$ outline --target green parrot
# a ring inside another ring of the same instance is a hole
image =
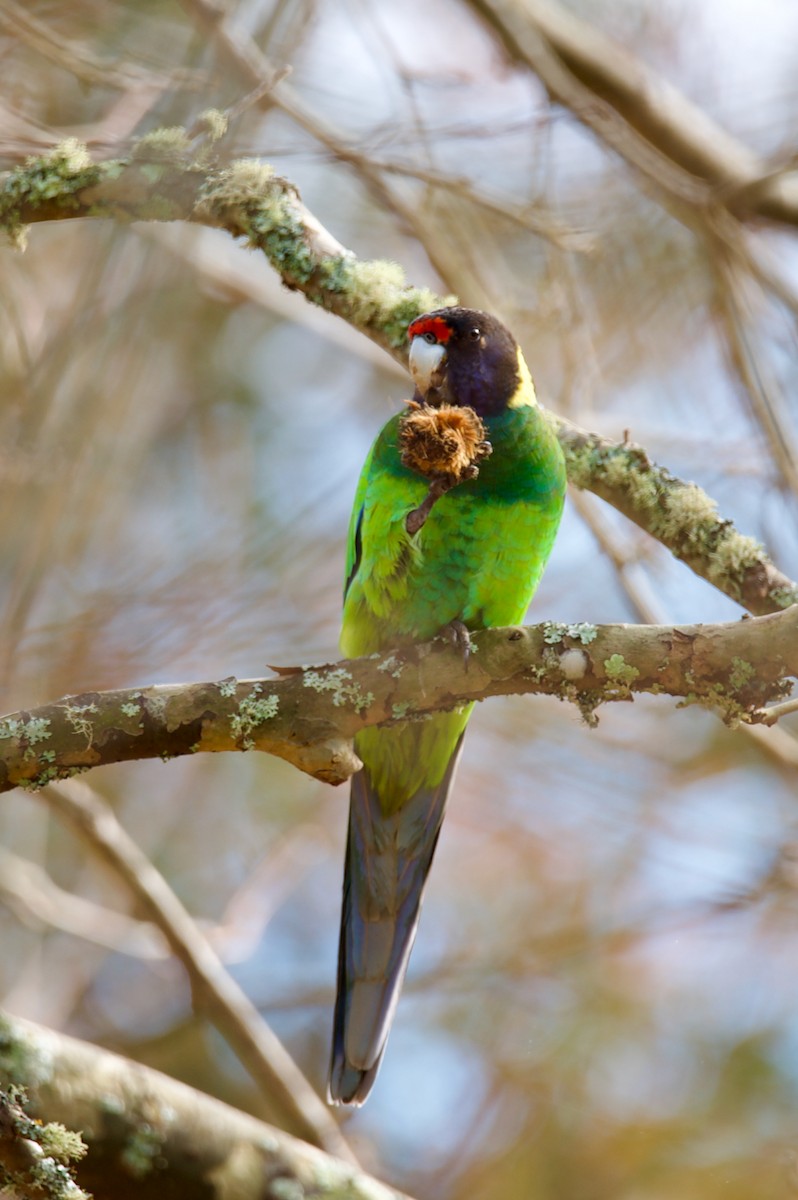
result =
[[[429,493],[431,481],[402,463],[400,414],[388,421],[369,452],[359,480],[349,530],[341,648],[351,658],[433,637],[448,627],[467,639],[467,631],[522,622],[549,556],[561,516],[566,483],[563,456],[556,436],[537,403],[529,371],[514,337],[496,318],[483,312],[453,306],[428,313],[409,324],[410,364],[417,403],[471,407],[483,421],[492,450],[475,475],[439,497],[418,532],[408,534],[407,519]],[[366,728],[355,737],[355,748],[364,766],[352,779],[339,950],[338,978],[328,1096],[333,1104],[362,1105],[378,1072],[417,929],[421,902],[472,705],[383,728]]]

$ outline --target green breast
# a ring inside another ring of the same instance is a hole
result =
[[[494,453],[481,464],[478,479],[458,485],[436,503],[425,525],[413,539],[403,529],[407,513],[421,502],[429,487],[425,480],[401,464],[397,438],[400,416],[389,421],[377,439],[358,491],[361,507],[356,526],[359,557],[345,601],[342,647],[347,654],[357,655],[395,644],[405,638],[429,638],[455,618],[473,628],[521,622],[550,553],[560,518],[565,490],[564,462],[558,441],[537,405],[522,405],[485,421]]]

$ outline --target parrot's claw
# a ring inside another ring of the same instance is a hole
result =
[[[471,635],[466,625],[459,619],[455,618],[445,626],[442,631],[443,635],[448,637],[454,647],[462,652],[464,667],[467,671],[472,646]]]
[[[405,525],[407,532],[410,536],[414,536],[424,525],[436,501],[453,487],[455,482],[451,477],[439,476],[431,480],[427,495],[419,506],[407,514]]]

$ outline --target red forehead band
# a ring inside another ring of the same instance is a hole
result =
[[[443,318],[435,316],[425,316],[414,320],[408,328],[408,337],[411,341],[415,336],[422,336],[428,333],[432,333],[438,343],[445,343],[452,337],[452,329]]]

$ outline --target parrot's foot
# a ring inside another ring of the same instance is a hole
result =
[[[436,501],[453,487],[457,481],[447,476],[440,476],[432,480],[427,495],[419,506],[409,512],[405,520],[405,525],[408,535],[413,536],[422,528]]]
[[[467,671],[472,646],[471,635],[466,625],[459,619],[455,619],[443,627],[442,634],[447,637],[455,648],[462,652],[464,666]]]

